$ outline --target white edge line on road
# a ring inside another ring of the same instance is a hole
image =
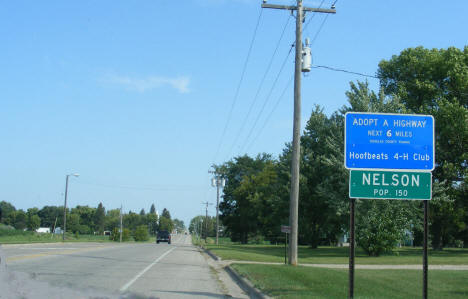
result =
[[[159,257],[149,265],[143,270],[139,273],[131,280],[123,286],[122,287],[120,290],[120,292],[124,292],[125,291],[137,280],[146,272],[153,266],[157,263],[172,251],[178,247],[173,247],[173,248],[165,252],[164,254]]]

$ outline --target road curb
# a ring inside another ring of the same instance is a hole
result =
[[[251,283],[250,281],[243,277],[235,270],[230,266],[229,265],[224,267],[225,270],[231,277],[241,288],[245,293],[249,295],[250,298],[269,299],[273,298],[269,296],[264,294]]]
[[[227,272],[230,277],[234,280],[245,293],[249,295],[250,298],[269,299],[273,298],[264,294],[251,283],[250,281],[243,277],[229,265],[222,268]],[[218,262],[222,261],[222,259],[214,254],[210,250],[200,246],[200,250],[201,249],[214,260]]]
[[[213,259],[216,261],[220,261],[222,260],[221,258],[217,256],[208,249],[201,247],[201,249]]]

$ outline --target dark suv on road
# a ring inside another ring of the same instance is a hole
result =
[[[161,242],[168,242],[166,243],[171,244],[171,236],[169,232],[167,231],[160,231],[157,233],[157,237],[156,242],[158,244]]]

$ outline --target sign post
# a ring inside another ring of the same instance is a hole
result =
[[[428,201],[432,196],[432,176],[431,172],[435,166],[435,131],[434,118],[430,115],[419,115],[349,112],[345,116],[344,166],[350,170],[349,188],[350,206],[350,245],[349,268],[349,298],[354,298],[355,228],[355,198],[413,200],[424,200],[424,233],[423,256],[423,298],[427,298],[427,274],[428,270],[427,251],[427,235]]]

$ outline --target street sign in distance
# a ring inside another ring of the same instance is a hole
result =
[[[286,233],[290,233],[291,231],[291,230],[290,226],[282,225],[281,228],[281,232]]]
[[[388,199],[415,200],[430,200],[432,192],[432,176],[430,172],[389,171],[363,170],[350,170],[349,193],[350,198]]]
[[[349,169],[397,169],[430,171],[434,169],[434,154],[435,150],[434,141],[434,118],[430,115],[416,115],[348,112],[345,116],[345,167]]]

